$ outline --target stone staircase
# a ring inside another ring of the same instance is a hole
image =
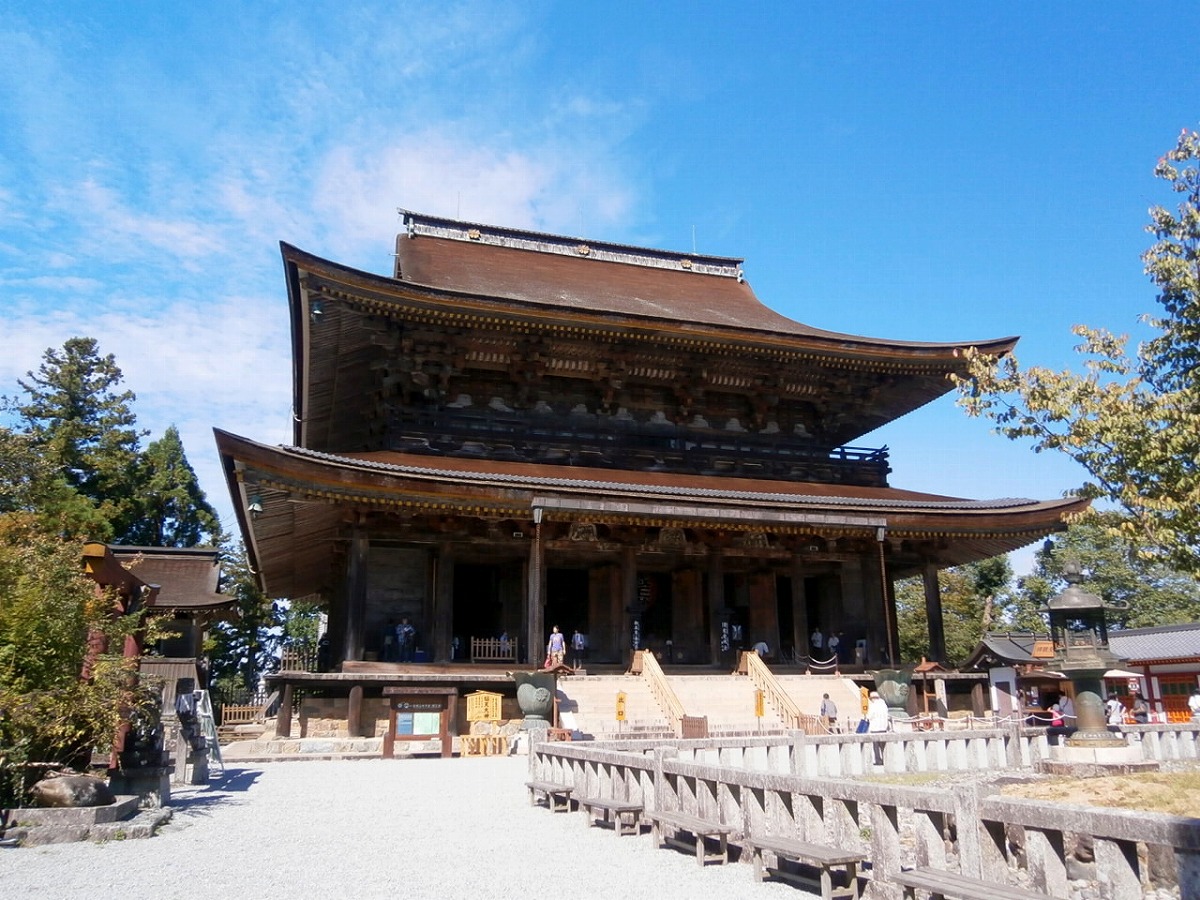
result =
[[[662,711],[642,676],[624,675],[603,675],[598,676],[566,676],[558,679],[558,699],[560,720],[566,728],[571,722],[574,730],[599,739],[620,736],[635,736],[658,737],[672,734],[666,714]],[[626,720],[620,723],[616,718],[616,699],[619,692],[626,694]]]
[[[559,712],[575,730],[598,739],[617,736],[665,736],[671,733],[667,717],[640,676],[624,675],[564,676],[558,680]],[[747,676],[710,674],[694,675],[668,674],[667,680],[689,716],[707,716],[710,734],[744,734],[759,731],[776,732],[784,727],[775,710],[767,704],[761,722],[755,717],[755,687]],[[842,728],[852,728],[860,716],[859,690],[851,679],[834,675],[775,675],[783,688],[805,714],[818,715],[823,694],[827,692],[837,705]],[[616,696],[619,691],[626,693],[626,722],[616,721]]]
[[[862,716],[859,686],[851,679],[833,675],[776,674],[776,679],[802,712],[811,715],[819,715],[823,693],[828,693],[839,709],[839,724],[842,730],[852,730]]]
[[[668,680],[689,716],[707,716],[709,735],[754,733],[760,730],[777,732],[783,729],[783,723],[773,708],[767,703],[761,722],[755,715],[755,686],[748,676],[740,675],[715,675],[670,675]]]

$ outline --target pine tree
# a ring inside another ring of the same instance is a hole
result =
[[[138,513],[138,473],[140,432],[131,405],[136,396],[130,391],[119,391],[123,376],[112,355],[100,356],[95,338],[78,337],[67,340],[61,350],[47,349],[37,373],[27,372],[28,381],[17,381],[27,394],[27,401],[17,407],[36,449],[61,473],[67,484],[92,501],[112,527],[113,536],[118,539],[127,532]]]
[[[140,487],[138,501],[139,515],[123,538],[127,543],[169,547],[189,547],[220,541],[220,526],[217,514],[208,502],[188,461],[177,428],[172,424],[159,440],[150,443],[142,457],[138,480]]]

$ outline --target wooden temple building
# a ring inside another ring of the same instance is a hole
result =
[[[360,271],[282,245],[293,338],[294,435],[290,446],[273,446],[217,430],[217,443],[252,565],[270,597],[320,598],[329,612],[330,670],[363,660],[387,660],[393,625],[406,617],[417,628],[417,661],[446,662],[467,657],[473,638],[511,639],[517,663],[541,664],[551,626],[587,634],[589,661],[623,663],[635,647],[666,651],[670,663],[708,666],[730,662],[738,646],[764,641],[777,652],[806,651],[811,630],[840,634],[843,660],[872,666],[896,660],[895,580],[923,576],[930,621],[930,659],[944,659],[936,570],[1015,550],[1057,530],[1083,500],[969,500],[893,488],[887,449],[855,446],[860,437],[950,391],[966,345],[997,356],[1011,351],[1016,338],[964,343],[902,342],[823,331],[788,319],[759,302],[736,259],[609,244],[404,212],[392,278]]]

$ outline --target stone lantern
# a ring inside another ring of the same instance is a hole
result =
[[[1126,746],[1122,738],[1108,731],[1103,705],[1102,688],[1103,674],[1121,661],[1109,650],[1106,611],[1124,607],[1106,604],[1102,598],[1081,588],[1082,574],[1078,563],[1068,561],[1063,568],[1063,576],[1069,587],[1049,600],[1041,612],[1047,615],[1055,654],[1054,665],[1074,684],[1077,731],[1067,742],[1067,747],[1088,748],[1116,748]]]

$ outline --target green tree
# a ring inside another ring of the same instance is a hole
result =
[[[45,530],[65,538],[73,537],[106,540],[111,536],[111,526],[90,500],[69,485],[59,469],[44,455],[38,452],[31,435],[0,426],[0,513],[26,512],[34,515]]]
[[[28,397],[18,408],[36,449],[60,472],[68,485],[92,501],[112,527],[112,536],[119,540],[130,528],[138,514],[136,473],[140,459],[139,432],[131,405],[136,396],[130,391],[118,390],[123,376],[112,355],[100,356],[96,340],[78,336],[67,340],[61,350],[47,349],[38,372],[27,372],[28,380],[18,382]]]
[[[128,543],[150,546],[189,547],[220,540],[220,526],[218,516],[206,497],[186,456],[177,427],[170,425],[161,439],[150,443],[142,457],[137,479],[139,488],[136,504],[140,512],[124,537]]]
[[[1144,317],[1157,336],[1129,351],[1128,338],[1079,324],[1073,330],[1083,341],[1076,349],[1085,357],[1083,374],[1036,367],[1022,370],[1014,357],[997,360],[968,350],[969,376],[958,380],[959,401],[970,415],[985,415],[997,422],[999,432],[1013,439],[1032,439],[1034,451],[1055,450],[1067,454],[1084,468],[1088,478],[1079,491],[1086,496],[1106,499],[1128,514],[1108,524],[1146,554],[1159,555],[1177,570],[1200,575],[1200,170],[1200,134],[1183,130],[1175,146],[1158,163],[1154,173],[1180,195],[1176,213],[1155,205],[1148,230],[1156,240],[1142,256],[1146,272],[1157,287],[1163,315]]]
[[[67,765],[86,765],[93,747],[104,750],[110,747],[123,715],[138,704],[132,688],[137,662],[119,655],[126,635],[143,626],[140,616],[112,616],[112,599],[97,592],[95,584],[82,575],[79,544],[46,531],[33,513],[22,511],[0,513],[0,806],[18,806],[28,785],[28,761],[47,761]],[[102,638],[98,645],[114,648],[115,653],[96,652],[97,642],[89,643],[89,635]]]
[[[985,632],[992,629],[997,621],[1006,615],[1012,602],[1011,585],[1013,574],[1007,557],[1001,556],[939,571],[938,576],[947,659],[942,662],[952,665],[960,663],[969,656]],[[906,662],[917,662],[921,657],[930,657],[928,622],[922,578],[914,578],[898,582],[896,591],[898,627],[901,659]]]
[[[1046,630],[1045,618],[1038,611],[1048,600],[1067,586],[1062,574],[1064,564],[1069,560],[1077,562],[1087,575],[1083,588],[1100,596],[1108,603],[1124,607],[1108,614],[1109,623],[1118,627],[1144,627],[1200,621],[1200,585],[1192,575],[1170,568],[1160,557],[1132,552],[1127,542],[1115,535],[1120,533],[1120,524],[1100,521],[1074,524],[1037,553],[1035,571],[1022,580],[1017,593],[1017,619],[1023,627],[1033,630]]]

